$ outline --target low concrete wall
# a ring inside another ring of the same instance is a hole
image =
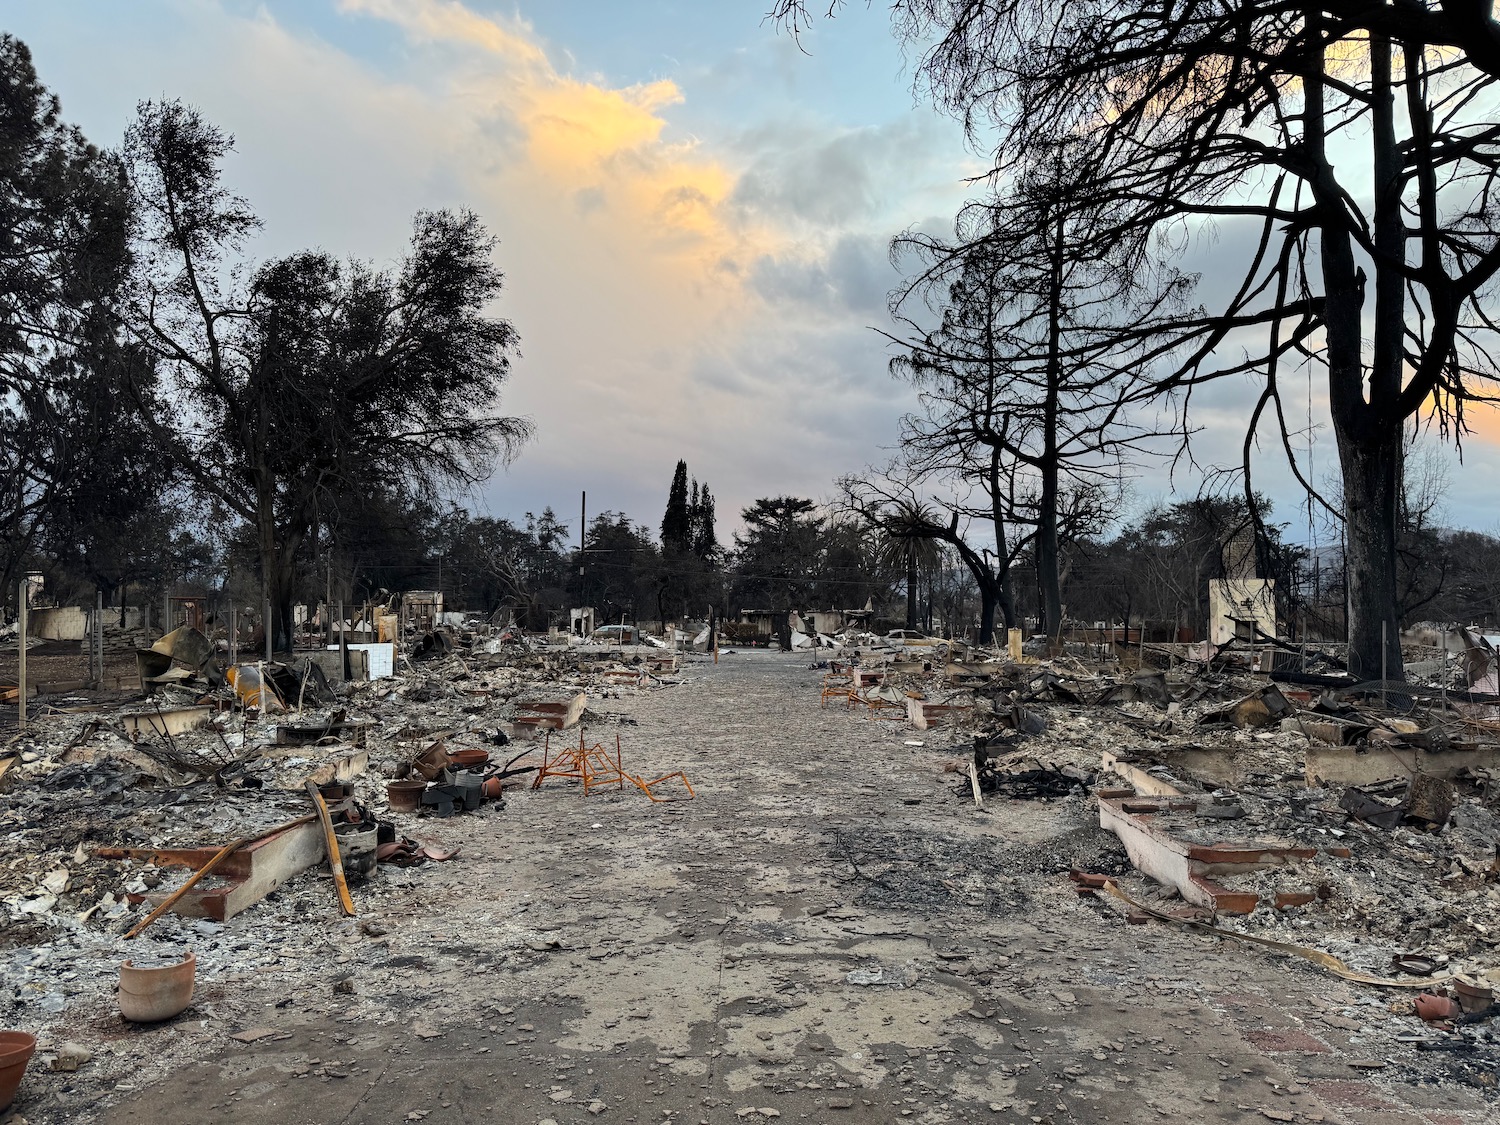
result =
[[[87,615],[82,608],[75,606],[64,606],[28,610],[27,630],[29,635],[48,640],[61,641],[81,641],[87,636]]]

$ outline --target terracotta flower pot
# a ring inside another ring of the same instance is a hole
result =
[[[28,1063],[36,1048],[36,1038],[33,1034],[17,1031],[0,1031],[0,1115],[10,1108],[18,1090]]]
[[[1480,1013],[1488,1010],[1494,1000],[1494,989],[1480,981],[1467,979],[1461,976],[1455,978],[1453,983],[1457,996],[1457,1002],[1463,1011],[1469,1013]]]
[[[421,797],[427,786],[426,781],[395,781],[387,783],[387,796],[389,808],[393,811],[413,812],[418,809]]]
[[[121,966],[118,1000],[120,1012],[125,1019],[135,1022],[156,1022],[171,1018],[186,1009],[191,1002],[194,990],[196,961],[192,951],[188,951],[184,960],[178,964],[159,967],[137,967],[127,960]]]
[[[1420,992],[1415,998],[1414,1004],[1417,1015],[1425,1021],[1434,1022],[1450,1019],[1460,1014],[1460,1006],[1449,997]]]
[[[488,763],[490,759],[490,755],[488,751],[480,749],[463,749],[450,752],[449,757],[453,764],[464,770],[482,766]]]

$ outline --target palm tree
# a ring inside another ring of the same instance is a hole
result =
[[[941,529],[936,524],[934,510],[922,500],[898,499],[873,519],[881,536],[877,555],[882,564],[893,567],[904,566],[906,577],[906,627],[916,629],[918,618],[917,605],[921,574],[931,572],[938,564],[939,548],[933,532]]]

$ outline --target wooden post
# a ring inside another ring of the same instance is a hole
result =
[[[265,663],[273,663],[274,653],[273,628],[271,618],[271,604],[267,588],[263,596],[263,623],[265,638]]]
[[[19,642],[18,663],[18,729],[22,732],[26,730],[27,712],[27,653],[26,646],[27,636],[29,579],[23,575],[19,588],[18,609],[18,638]]]
[[[347,641],[347,632],[344,621],[344,607],[342,601],[338,605],[339,649],[341,656],[340,666],[342,679],[347,683],[351,677],[348,646]]]
[[[232,605],[230,611],[229,637],[228,642],[229,661],[232,666],[237,663],[237,646],[238,638],[237,605]]]
[[[91,641],[91,665],[97,661],[96,683],[101,689],[104,685],[104,653],[103,630],[103,615],[104,607],[102,590],[96,590],[96,603]]]

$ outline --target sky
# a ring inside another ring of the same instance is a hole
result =
[[[496,236],[507,288],[496,309],[520,331],[521,351],[500,407],[535,422],[537,438],[468,499],[478,512],[516,518],[552,505],[575,530],[581,491],[591,515],[610,508],[655,528],[679,457],[717,496],[722,540],[737,526],[737,511],[762,495],[832,496],[835,478],[886,461],[913,395],[886,372],[886,295],[899,279],[886,254],[890,238],[911,226],[942,232],[986,166],[956,124],[913,96],[910,69],[880,10],[856,4],[797,43],[763,18],[768,0],[132,0],[5,0],[0,26],[31,46],[41,78],[61,99],[65,116],[99,145],[117,145],[140,99],[183,98],[237,138],[225,176],[266,223],[249,252],[260,259],[312,246],[379,264],[396,260],[420,208],[473,208]],[[1500,446],[1480,438],[1450,470],[1449,523],[1500,528]],[[1252,387],[1219,387],[1200,401],[1199,460],[1236,459]],[[1196,489],[1198,474],[1151,467],[1131,489],[1137,505]],[[1296,499],[1269,443],[1262,479],[1284,518],[1295,518]],[[1336,460],[1326,429],[1317,437],[1316,462],[1330,469]]]

